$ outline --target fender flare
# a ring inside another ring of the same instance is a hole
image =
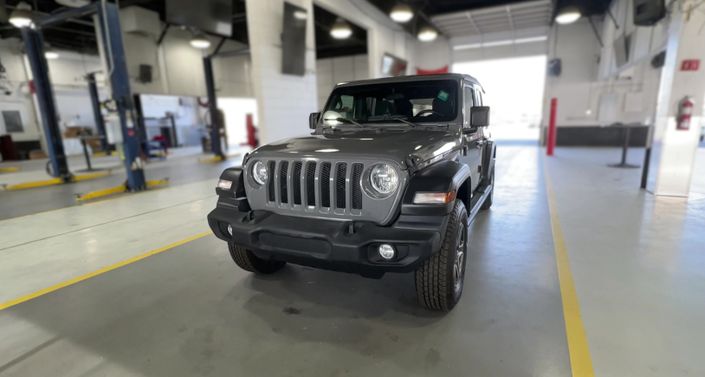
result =
[[[442,161],[415,172],[410,179],[403,197],[402,202],[401,215],[433,215],[446,214],[450,212],[454,204],[452,202],[445,205],[431,204],[413,204],[414,197],[417,192],[458,192],[463,184],[470,178],[471,171],[469,167],[456,161]]]

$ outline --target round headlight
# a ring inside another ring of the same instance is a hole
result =
[[[268,176],[268,171],[267,167],[265,163],[261,161],[256,161],[252,167],[252,175],[253,179],[257,184],[262,185],[266,183]]]
[[[378,164],[371,169],[369,177],[371,188],[379,194],[385,196],[391,194],[397,189],[399,182],[399,176],[396,170],[391,166],[387,164]]]

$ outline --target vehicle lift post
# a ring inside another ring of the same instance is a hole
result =
[[[68,9],[34,21],[34,28],[22,27],[22,34],[34,79],[40,111],[47,141],[53,172],[57,177],[65,174],[70,178],[61,141],[58,119],[41,36],[41,30],[64,22],[69,19],[96,15],[100,25],[99,37],[108,51],[107,56],[108,76],[112,93],[112,97],[115,102],[122,132],[123,142],[124,163],[127,173],[127,188],[131,191],[139,191],[147,188],[140,152],[131,93],[119,18],[119,11],[116,4],[95,2],[84,7]]]
[[[65,183],[71,180],[71,174],[68,168],[67,159],[64,151],[54,95],[49,76],[49,68],[44,53],[42,32],[24,26],[21,31],[28,60],[31,68],[38,106],[47,146],[49,161],[48,173],[54,177],[61,178]]]
[[[221,130],[223,127],[223,120],[218,108],[216,95],[212,61],[213,54],[204,57],[203,60],[206,86],[208,101],[208,106],[211,123],[211,150],[215,157],[222,159],[226,158],[222,150],[221,139]],[[216,53],[222,44],[216,49]]]
[[[94,121],[100,138],[101,150],[109,154],[109,147],[105,125],[101,110],[100,103],[99,94],[96,81],[95,72],[91,72],[86,75],[86,79],[88,83],[88,89],[94,116]]]

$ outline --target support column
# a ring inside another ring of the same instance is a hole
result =
[[[651,136],[651,154],[650,169],[647,181],[647,190],[657,195],[687,197],[689,193],[699,139],[700,129],[702,125],[705,95],[705,34],[701,30],[705,20],[705,14],[697,10],[690,10],[696,1],[685,1],[682,7],[678,5],[674,6],[669,25],[665,65],[662,69],[654,127]],[[677,118],[679,103],[687,95],[694,103],[689,130],[677,129]],[[699,61],[699,67],[695,67],[694,61]]]
[[[33,81],[36,89],[37,104],[47,146],[47,150],[49,158],[50,174],[55,177],[59,177],[69,181],[70,175],[62,141],[61,132],[59,126],[54,95],[49,76],[49,69],[44,55],[43,40],[41,32],[27,27],[21,29],[22,36],[24,43],[28,60],[31,68]]]
[[[317,111],[317,87],[315,69],[315,50],[312,0],[287,0],[292,4],[305,9],[307,13],[306,40],[306,63],[304,76],[288,75],[282,74],[282,32],[284,0],[246,0],[247,18],[250,52],[252,63],[252,81],[258,109],[259,134],[261,145],[285,138],[309,134],[308,117],[311,112]]]
[[[140,156],[139,134],[135,124],[134,107],[125,55],[119,18],[119,12],[117,6],[112,3],[106,3],[98,7],[97,18],[100,24],[99,33],[103,48],[104,58],[107,62],[107,70],[106,75],[110,84],[113,100],[115,101],[123,138],[124,165],[127,172],[127,186],[130,191],[137,191],[146,189],[146,182],[143,168],[144,164]]]

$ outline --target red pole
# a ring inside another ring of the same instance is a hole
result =
[[[549,156],[553,156],[556,143],[556,122],[557,102],[557,98],[553,97],[550,104],[550,115],[548,131],[547,138],[547,143],[546,154]]]

